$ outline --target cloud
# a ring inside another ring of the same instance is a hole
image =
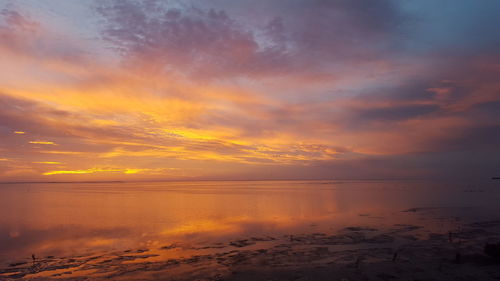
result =
[[[126,63],[155,71],[163,71],[200,78],[259,77],[290,75],[305,76],[323,73],[336,73],[339,65],[350,68],[349,63],[355,63],[357,68],[379,63],[391,51],[396,51],[393,45],[398,45],[398,36],[405,19],[396,8],[392,1],[357,4],[350,1],[291,1],[281,5],[268,2],[260,3],[265,19],[259,19],[265,23],[238,18],[243,14],[230,15],[223,9],[207,6],[210,4],[189,4],[173,7],[160,1],[108,1],[96,7],[96,11],[104,18],[103,37],[121,52]],[[242,7],[250,7],[249,3],[242,3]]]
[[[45,28],[44,25],[31,18],[23,12],[13,7],[0,7],[0,43],[1,41],[0,49],[2,52],[7,53],[12,56],[24,57],[28,54],[43,60],[56,60],[76,62],[83,60],[84,52],[70,41],[62,35]]]
[[[439,106],[435,105],[419,105],[418,104],[414,105],[394,106],[376,108],[370,108],[361,110],[355,113],[356,116],[364,120],[373,120],[392,121],[396,120],[398,121],[417,118],[422,117],[431,113],[435,112],[439,110]]]
[[[57,144],[51,141],[29,141],[30,144],[35,144],[50,145],[57,145]]]
[[[44,178],[47,173],[56,178],[79,176],[103,179],[116,179],[131,170],[126,177],[243,178],[261,177],[272,178],[294,177],[371,176],[418,177],[433,174],[442,168],[444,174],[452,174],[438,163],[466,155],[475,159],[485,151],[497,152],[500,57],[495,48],[480,48],[475,52],[451,52],[448,43],[426,49],[416,43],[426,25],[415,11],[396,1],[380,1],[361,4],[353,1],[210,1],[170,2],[151,0],[147,1],[109,1],[95,2],[92,16],[101,23],[101,38],[91,44],[80,35],[81,25],[56,30],[43,10],[34,14],[19,8],[6,7],[0,11],[0,53],[5,59],[0,62],[0,137],[0,160],[0,175],[4,178]],[[428,14],[430,6],[419,6]],[[453,165],[459,170],[467,166]]]
[[[43,173],[43,175],[50,176],[50,175],[67,174],[90,174],[102,172],[120,173],[129,174],[134,174],[143,171],[143,169],[131,169],[111,168],[90,168],[92,169],[78,170],[62,170],[50,171]]]

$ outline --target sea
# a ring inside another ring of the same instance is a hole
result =
[[[448,233],[468,222],[500,220],[500,181],[487,179],[483,181],[396,180],[321,180],[287,181],[215,181],[52,183],[0,183],[0,263],[7,263],[18,260],[29,260],[33,257],[69,257],[145,248],[166,247],[170,245],[220,245],[229,241],[237,241],[251,237],[280,237],[291,235],[314,233],[332,233],[351,227],[389,228],[395,225],[415,225],[424,227],[429,232]]]

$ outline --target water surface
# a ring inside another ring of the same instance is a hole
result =
[[[0,184],[0,262],[29,258],[33,254],[40,256],[69,256],[108,251],[122,251],[128,249],[151,248],[178,243],[193,245],[203,245],[226,242],[235,239],[254,236],[275,236],[302,233],[333,232],[349,226],[369,226],[378,228],[398,224],[410,224],[423,225],[435,231],[445,232],[464,221],[494,220],[499,218],[500,187],[498,182],[486,181],[481,183],[426,181],[207,181],[203,182],[152,182],[102,183]]]

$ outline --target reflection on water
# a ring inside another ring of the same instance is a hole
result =
[[[0,261],[29,257],[33,253],[40,256],[55,255],[75,255],[101,251],[135,249],[180,243],[195,244],[214,244],[243,237],[334,231],[349,226],[388,226],[398,223],[408,223],[445,228],[454,222],[448,218],[454,217],[458,220],[489,219],[497,213],[492,211],[498,204],[500,197],[500,187],[494,182],[471,185],[439,182],[413,181],[239,181],[225,182],[178,182],[31,184],[0,184]],[[432,220],[416,215],[421,208],[437,208]]]

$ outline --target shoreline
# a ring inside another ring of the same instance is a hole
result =
[[[202,245],[169,244],[156,248],[131,249],[71,257],[51,257],[38,258],[33,261],[13,261],[7,265],[0,267],[0,279],[9,280],[174,280],[372,280],[498,280],[500,276],[500,261],[485,255],[483,251],[485,243],[500,242],[500,221],[484,221],[464,224],[459,232],[451,233],[435,233],[417,225],[408,225],[398,224],[386,229],[358,226],[347,227],[336,233],[296,233],[276,237],[268,236],[248,237],[222,243]]]

